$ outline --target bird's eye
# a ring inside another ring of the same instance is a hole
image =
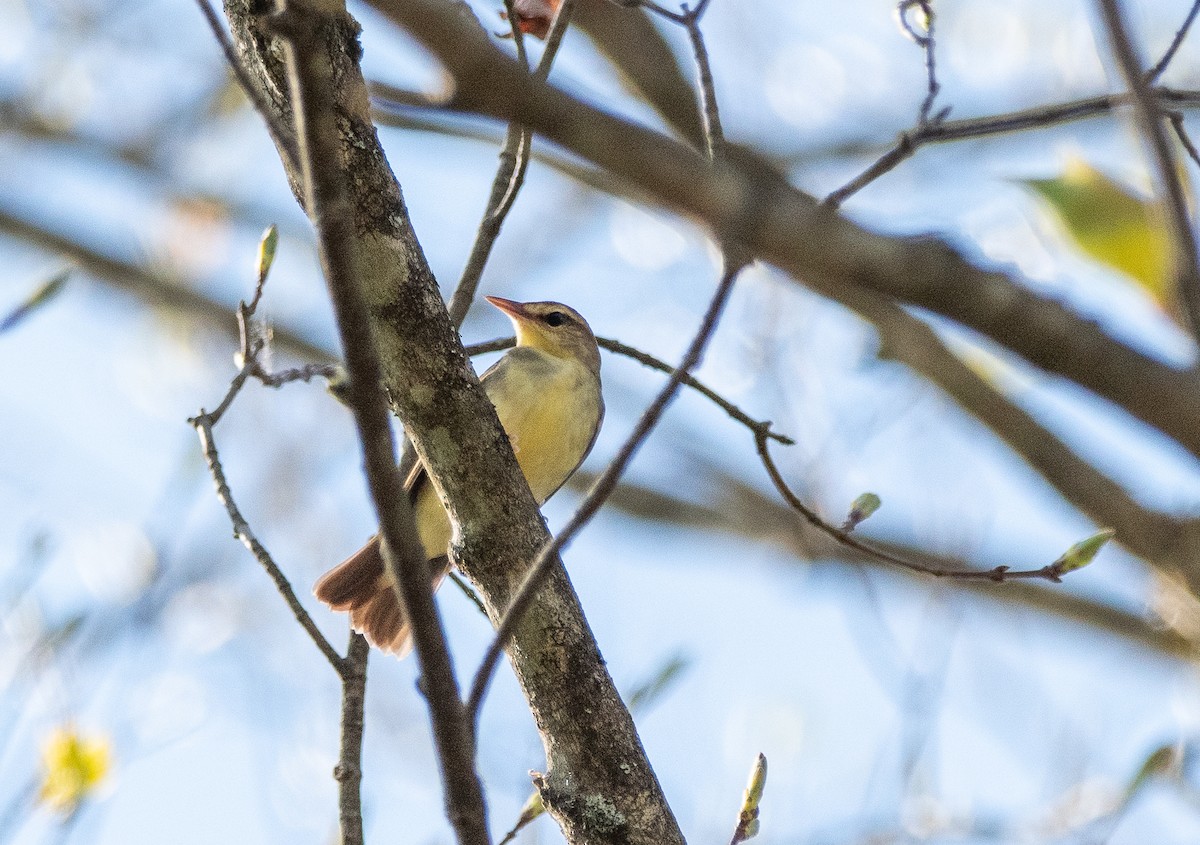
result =
[[[563,312],[555,311],[550,313],[543,318],[548,325],[552,327],[558,327],[564,324],[568,318]]]

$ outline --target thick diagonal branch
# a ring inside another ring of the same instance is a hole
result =
[[[411,622],[446,793],[447,812],[460,845],[489,845],[482,786],[475,770],[473,735],[462,704],[442,627],[433,602],[430,570],[398,468],[386,400],[381,389],[382,373],[359,280],[363,272],[347,185],[353,176],[338,166],[341,156],[332,67],[326,56],[328,31],[336,28],[336,19],[298,0],[292,0],[268,22],[284,43],[289,92],[295,115],[295,133],[305,204],[316,229],[318,248],[351,381],[345,394],[356,423],[368,485],[380,523],[385,561],[395,581],[406,616]]]
[[[818,292],[835,297],[847,286],[863,287],[897,301],[928,308],[996,340],[1039,367],[1072,380],[1106,398],[1200,454],[1200,372],[1175,370],[1112,337],[1091,321],[1024,286],[1005,273],[975,267],[944,241],[934,238],[896,238],[871,232],[819,205],[752,154],[732,148],[724,161],[709,169],[697,153],[668,138],[594,108],[549,85],[531,80],[514,63],[434,0],[375,0],[374,5],[407,29],[434,52],[456,78],[455,96],[449,107],[521,122],[605,169],[667,206],[704,221],[723,237],[733,237]]]
[[[475,583],[494,620],[507,607],[527,565],[549,535],[493,409],[472,370],[414,234],[399,189],[370,122],[369,101],[358,63],[357,24],[343,12],[325,57],[337,83],[334,110],[341,136],[341,166],[351,175],[348,216],[353,229],[362,289],[388,395],[459,530],[455,556],[461,568]],[[557,565],[514,635],[510,656],[546,747],[549,768],[547,779],[564,807],[580,817],[581,843],[682,843],[682,837],[561,566]],[[251,13],[249,0],[226,0],[234,38],[251,74],[287,122],[293,112],[274,41]],[[453,17],[464,13],[461,7],[446,5]]]

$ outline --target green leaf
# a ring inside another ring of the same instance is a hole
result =
[[[1171,242],[1157,205],[1131,187],[1119,182],[1079,158],[1069,161],[1062,175],[1054,178],[1021,180],[1022,184],[1033,190],[1058,220],[1067,239],[1086,256],[1120,272],[1133,280],[1161,306],[1166,307],[1171,294],[1172,274]]]
[[[1170,773],[1178,767],[1180,760],[1180,756],[1175,745],[1168,744],[1157,748],[1145,759],[1126,789],[1125,801],[1130,801],[1141,791],[1150,780],[1158,776]]]
[[[73,269],[68,267],[60,270],[39,286],[22,302],[15,307],[9,314],[0,321],[0,332],[4,332],[13,328],[39,308],[45,305],[61,292]]]
[[[497,845],[507,845],[515,839],[517,833],[545,812],[545,807],[540,791],[534,790],[523,807],[520,816],[514,826]]]
[[[628,708],[633,712],[644,710],[660,698],[682,675],[691,665],[691,659],[685,655],[677,654],[669,659],[647,680],[635,687],[628,696]]]

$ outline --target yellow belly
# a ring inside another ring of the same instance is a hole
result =
[[[539,505],[551,496],[575,470],[589,451],[604,412],[598,377],[578,362],[560,359],[525,348],[515,349],[483,377],[483,385],[496,408],[501,423],[509,437],[519,464]],[[414,506],[419,536],[428,557],[432,559],[445,553],[450,541],[450,527],[446,513],[431,484],[426,483],[418,494]]]

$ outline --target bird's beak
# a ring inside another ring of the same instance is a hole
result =
[[[524,304],[522,303],[496,296],[485,296],[485,299],[491,304],[515,320],[519,320],[524,321],[530,319],[530,315]]]

